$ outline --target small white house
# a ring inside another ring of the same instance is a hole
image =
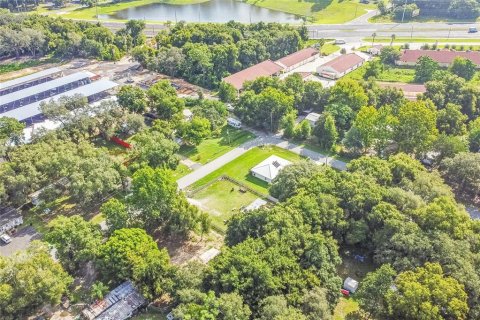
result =
[[[271,183],[273,180],[279,173],[282,169],[291,164],[291,162],[289,161],[274,155],[272,155],[250,170],[250,171],[253,176],[269,183]]]
[[[349,277],[345,279],[343,286],[344,289],[349,291],[351,293],[355,293],[355,292],[358,288],[359,282],[355,280],[352,278]]]
[[[314,127],[316,123],[319,119],[320,118],[320,114],[313,112],[309,113],[308,114],[305,118],[310,124],[313,128]]]

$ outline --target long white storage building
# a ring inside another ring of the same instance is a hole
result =
[[[0,82],[0,96],[29,87],[43,83],[51,80],[55,78],[63,75],[62,69],[55,67],[44,70],[25,76],[21,77],[8,81]]]

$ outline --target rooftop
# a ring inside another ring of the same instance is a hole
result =
[[[305,118],[305,120],[312,122],[312,123],[316,123],[319,119],[320,118],[320,114],[313,112],[309,113]]]
[[[309,47],[293,53],[275,61],[278,64],[284,68],[290,67],[295,65],[303,61],[308,59],[313,56],[318,54],[319,52],[317,49]]]
[[[21,90],[13,92],[9,94],[2,96],[1,100],[0,105],[5,105],[15,101],[33,96],[44,92],[49,91],[68,84],[95,76],[93,73],[86,71],[82,72],[78,72],[64,77],[62,77]]]
[[[267,178],[273,180],[284,167],[288,166],[291,162],[275,155],[272,155],[253,168],[252,167],[251,172],[256,174]]]
[[[113,88],[113,87],[117,86],[117,83],[104,79],[102,79],[63,93],[64,94],[53,96],[52,98],[48,98],[14,109],[4,113],[0,114],[0,116],[11,117],[21,121],[35,116],[41,114],[40,107],[41,102],[47,102],[51,100],[57,101],[60,97],[65,96],[72,96],[76,94],[80,94],[87,97],[91,96],[95,94],[103,92]]]
[[[365,61],[363,58],[358,55],[354,53],[352,53],[348,54],[342,55],[322,65],[321,67],[329,67],[336,71],[336,72],[341,73],[345,72],[349,69]]]
[[[400,58],[400,61],[413,63],[418,61],[419,58],[423,56],[427,56],[439,63],[447,64],[451,64],[456,57],[462,57],[470,60],[478,66],[480,66],[480,52],[470,51],[463,51],[441,50],[405,50]]]
[[[104,299],[91,305],[82,311],[84,317],[90,320],[96,319],[99,320],[124,320],[130,318],[134,313],[138,309],[148,301],[139,293],[130,281],[126,281],[106,295]]]
[[[284,69],[277,64],[270,60],[267,60],[260,63],[238,72],[227,77],[223,79],[223,81],[232,85],[238,90],[243,89],[243,84],[247,81],[252,81],[260,77],[265,76],[271,76],[278,73]]]
[[[10,81],[0,82],[0,90],[2,90],[13,87],[28,82],[33,81],[37,79],[47,77],[61,72],[63,71],[59,68],[56,67],[52,68],[41,71],[22,77],[11,80]]]

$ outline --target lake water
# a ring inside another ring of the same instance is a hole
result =
[[[227,22],[232,20],[245,23],[253,22],[261,22],[297,23],[301,22],[301,18],[292,14],[272,10],[251,5],[240,1],[232,0],[213,0],[203,3],[188,5],[174,5],[163,3],[158,3],[125,9],[111,15],[99,15],[99,19],[142,19],[154,21],[170,21],[174,22],[178,21],[197,22]]]

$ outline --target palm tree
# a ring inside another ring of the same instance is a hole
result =
[[[377,35],[375,32],[372,34],[372,48],[374,45],[375,39]]]
[[[393,34],[391,36],[391,41],[390,46],[393,46],[393,43],[396,38],[396,36],[397,35]]]

